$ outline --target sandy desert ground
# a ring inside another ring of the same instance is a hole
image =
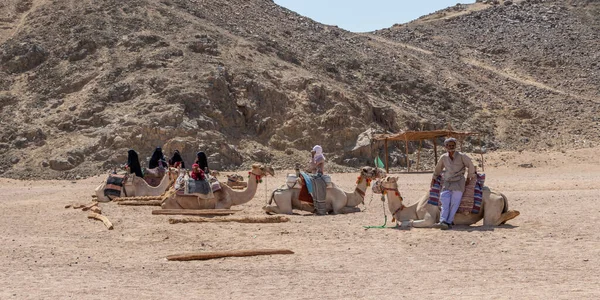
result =
[[[120,206],[113,203],[100,203],[103,213],[114,223],[114,230],[108,230],[101,222],[87,218],[87,212],[64,207],[69,204],[90,202],[93,189],[103,178],[97,177],[76,181],[20,181],[0,178],[0,299],[400,299],[404,298],[519,299],[600,299],[600,207],[598,202],[600,175],[599,147],[554,153],[494,153],[486,156],[487,185],[504,193],[509,199],[510,207],[521,212],[520,216],[499,228],[484,228],[481,224],[444,231],[433,229],[363,229],[364,225],[382,225],[384,218],[381,200],[369,190],[363,212],[347,215],[317,216],[303,213],[291,216],[291,222],[274,224],[208,223],[168,224],[169,216],[151,215],[152,206]],[[165,260],[168,255],[188,252],[267,248],[291,249],[296,254],[215,259],[206,261],[175,262]],[[235,216],[262,216],[267,193],[284,182],[285,170],[261,183],[256,197],[247,204],[233,208],[244,209]],[[402,194],[410,204],[426,192],[431,174],[399,174]],[[333,180],[347,190],[353,189],[357,174],[332,174]],[[527,163],[533,164],[533,168],[518,167]]]

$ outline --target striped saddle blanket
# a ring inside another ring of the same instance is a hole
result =
[[[468,213],[477,214],[480,212],[483,199],[483,190],[485,179],[485,174],[481,173],[477,173],[477,179],[473,181],[467,186],[465,186],[465,190],[462,197],[458,212],[468,214]],[[441,205],[440,196],[443,184],[443,179],[441,175],[434,180],[434,183],[430,190],[429,195],[428,204],[439,206]]]
[[[120,197],[122,188],[125,183],[127,179],[126,175],[113,174],[109,174],[104,190],[104,195],[110,199],[111,200],[114,198]]]

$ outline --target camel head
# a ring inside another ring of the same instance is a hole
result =
[[[379,168],[374,168],[367,166],[361,168],[361,175],[366,178],[371,179],[385,178],[386,174],[384,170]]]
[[[275,174],[274,170],[273,168],[269,166],[265,166],[260,164],[253,164],[252,167],[252,171],[250,171],[256,175],[263,176],[269,175],[274,176]]]
[[[374,179],[382,179],[386,177],[387,175],[384,169],[380,168],[375,168],[374,171]]]
[[[384,190],[397,190],[398,185],[397,184],[398,177],[393,177],[389,176],[382,179],[379,179],[373,184],[372,189],[373,193],[378,194],[382,194]]]

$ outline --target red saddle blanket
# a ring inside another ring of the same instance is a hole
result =
[[[312,195],[309,193],[308,188],[304,181],[304,179],[301,175],[300,177],[301,189],[300,188],[299,199],[302,202],[306,202],[312,204],[314,203]]]

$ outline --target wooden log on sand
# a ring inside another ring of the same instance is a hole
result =
[[[162,198],[162,196],[135,196],[131,197],[118,197],[112,200],[113,202],[130,201],[144,201],[157,200],[161,200]]]
[[[242,250],[220,251],[209,252],[199,253],[194,253],[171,255],[167,256],[167,260],[172,261],[179,261],[202,260],[206,260],[218,258],[229,257],[237,257],[252,256],[263,255],[286,254],[294,254],[294,252],[290,250],[284,249],[259,249],[257,250]]]
[[[203,218],[199,217],[185,218],[170,218],[169,221],[170,224],[185,223],[194,223],[217,222],[227,222],[250,223],[277,223],[288,222],[291,220],[287,217],[283,216],[266,216],[264,217],[250,217],[228,218]]]
[[[230,215],[238,212],[242,210],[219,209],[201,209],[197,210],[187,209],[163,209],[159,210],[153,210],[152,213],[154,215],[215,215],[213,216],[222,215]]]
[[[113,229],[113,225],[112,224],[108,219],[108,218],[102,215],[92,212],[91,211],[88,215],[88,218],[92,218],[94,219],[101,220],[108,229],[111,230]]]
[[[97,206],[98,204],[98,202],[94,201],[89,204],[88,204],[83,207],[82,206],[82,211],[86,211],[89,210],[93,207]]]
[[[162,200],[145,200],[141,201],[120,201],[116,203],[119,205],[138,206],[160,206],[162,202]]]

